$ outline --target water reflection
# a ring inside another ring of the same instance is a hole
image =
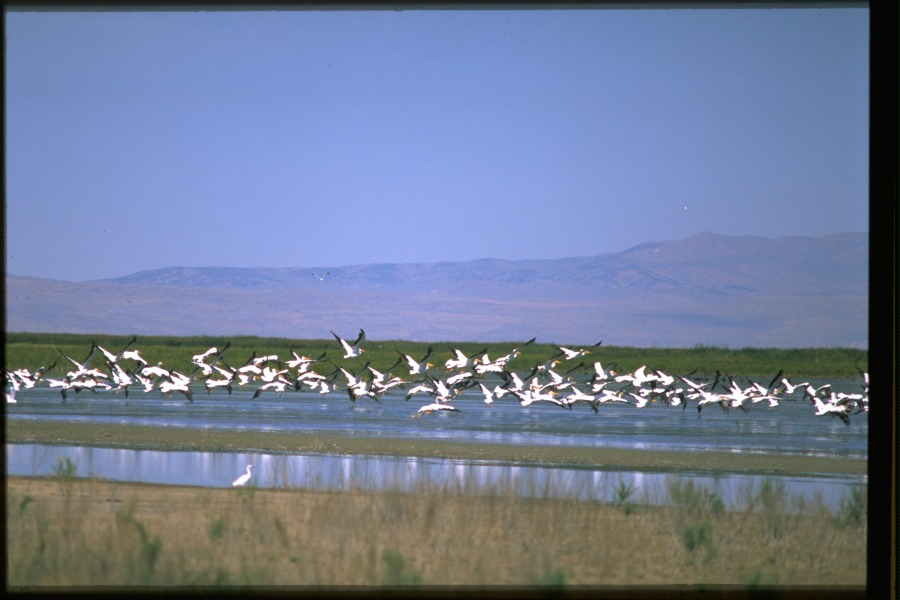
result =
[[[287,487],[322,490],[389,490],[408,491],[430,489],[484,493],[511,493],[532,497],[566,498],[610,502],[621,485],[635,487],[633,501],[658,505],[667,501],[667,483],[671,479],[691,478],[695,484],[717,490],[727,505],[739,506],[744,495],[759,487],[766,478],[782,484],[788,494],[812,501],[820,498],[829,508],[836,509],[852,484],[865,483],[867,477],[793,477],[727,474],[718,475],[676,474],[512,465],[472,461],[403,457],[187,452],[34,445],[7,445],[7,474],[12,475],[52,475],[57,462],[68,458],[77,466],[77,475],[122,481],[209,487],[226,487],[252,463],[255,485],[262,488]]]

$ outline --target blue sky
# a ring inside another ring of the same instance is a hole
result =
[[[13,274],[78,281],[119,276],[166,266],[315,267],[369,263],[454,261],[480,258],[541,259],[617,252],[643,242],[681,239],[704,230],[725,235],[818,235],[868,229],[868,9],[811,9],[165,12],[6,12],[6,270]]]

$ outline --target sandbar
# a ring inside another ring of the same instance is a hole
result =
[[[123,424],[78,423],[8,419],[6,427],[7,444],[39,444],[153,450],[210,452],[254,452],[284,454],[372,455],[473,460],[492,462],[618,470],[635,470],[651,472],[724,472],[784,475],[829,475],[848,476],[865,475],[868,470],[868,460],[841,457],[758,454],[710,451],[695,452],[595,447],[496,444],[459,441],[357,436],[331,432],[264,432],[251,430],[201,429]]]

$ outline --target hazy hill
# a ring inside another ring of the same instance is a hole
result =
[[[612,345],[690,346],[701,343],[732,346],[867,346],[868,237],[860,233],[837,234],[815,238],[799,236],[776,238],[722,236],[704,233],[679,241],[644,244],[616,253],[551,260],[510,261],[490,259],[460,262],[283,268],[167,267],[107,280],[72,282],[7,276],[7,330],[169,334],[247,334],[310,338],[328,337],[331,329],[351,336],[362,326],[371,339],[520,341],[536,335],[541,342],[592,343],[600,339]],[[330,273],[323,281],[311,274]]]

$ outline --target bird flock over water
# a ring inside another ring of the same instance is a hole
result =
[[[225,361],[230,342],[190,357],[192,369],[186,374],[165,367],[160,363],[152,365],[134,347],[136,336],[115,354],[93,342],[85,359],[77,360],[60,351],[60,358],[73,366],[61,379],[45,375],[56,363],[32,371],[26,368],[5,372],[7,403],[15,403],[17,391],[43,385],[59,390],[63,401],[86,390],[91,393],[110,392],[128,397],[130,391],[159,392],[171,397],[176,393],[193,403],[193,390],[202,386],[209,392],[222,388],[230,395],[237,390],[253,389],[252,399],[265,394],[283,395],[290,392],[345,393],[352,406],[361,401],[380,402],[388,396],[425,401],[412,417],[441,412],[460,412],[453,402],[471,388],[491,409],[496,402],[515,402],[524,408],[544,402],[570,411],[581,404],[598,414],[604,405],[625,404],[640,409],[654,403],[685,409],[690,403],[699,412],[713,404],[726,412],[737,409],[746,412],[757,403],[772,409],[785,401],[808,401],[816,416],[834,416],[849,426],[852,415],[868,411],[869,374],[860,370],[859,393],[834,392],[830,384],[815,386],[807,382],[792,382],[781,369],[766,385],[749,379],[743,386],[734,378],[717,371],[712,381],[701,381],[692,374],[670,374],[643,365],[631,372],[617,372],[615,361],[603,365],[598,359],[586,369],[589,354],[596,353],[602,342],[583,348],[556,347],[558,352],[521,374],[507,367],[535,337],[517,346],[502,356],[490,358],[486,349],[470,355],[450,345],[450,357],[440,363],[429,345],[424,356],[416,357],[398,351],[397,362],[384,371],[378,371],[368,362],[359,368],[357,359],[364,354],[365,332],[362,328],[353,341],[331,332],[342,355],[335,361],[326,357],[327,352],[315,357],[300,356],[291,348],[289,357],[253,354],[237,367]],[[102,360],[106,368],[91,365]]]

